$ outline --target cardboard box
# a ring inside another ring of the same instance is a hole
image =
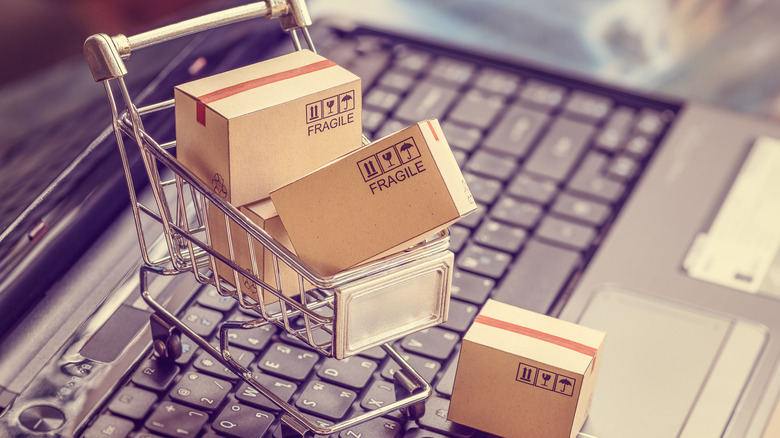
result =
[[[331,275],[354,266],[404,249],[445,228],[477,207],[437,120],[427,120],[399,131],[345,156],[271,193],[271,197],[300,258],[321,275]]]
[[[239,210],[253,222],[266,231],[276,240],[286,248],[294,253],[289,237],[270,199],[267,198],[256,203],[240,207]],[[234,255],[238,265],[248,272],[253,272],[252,267],[248,236],[245,230],[231,220],[230,227],[230,233],[233,246]],[[209,211],[210,236],[213,247],[219,252],[229,257],[230,251],[225,223],[225,216],[222,211],[212,207]],[[253,239],[254,252],[259,272],[259,278],[274,288],[278,288],[274,266],[272,252]],[[279,259],[277,263],[282,291],[286,296],[294,296],[300,293],[299,274]],[[217,259],[217,274],[228,283],[235,286],[235,276],[232,268]],[[258,302],[258,286],[247,277],[239,276],[243,292]],[[278,301],[277,297],[271,293],[264,292],[264,303],[268,304]],[[304,287],[308,287],[309,283],[304,280]]]
[[[588,415],[597,379],[605,333],[495,301],[488,300],[463,340],[448,415],[449,420],[504,437],[537,437],[552,438],[577,436]]]
[[[307,50],[303,50],[262,62],[177,86],[175,90],[175,114],[178,159],[226,200],[237,206],[249,204],[268,197],[270,191],[314,170],[328,162],[361,146],[361,87],[360,78],[326,59]]]

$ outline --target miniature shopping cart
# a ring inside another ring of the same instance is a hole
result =
[[[220,26],[258,17],[278,18],[284,30],[290,34],[296,49],[301,49],[300,32],[312,52],[315,48],[307,28],[310,20],[303,0],[269,0],[207,15],[134,36],[96,34],[87,39],[84,50],[94,78],[105,86],[130,195],[143,261],[140,271],[142,296],[153,310],[152,331],[155,349],[162,358],[176,358],[181,352],[181,336],[185,335],[284,410],[281,421],[285,436],[329,435],[398,408],[413,419],[422,414],[423,402],[432,392],[431,386],[388,344],[393,340],[444,321],[447,315],[454,255],[448,250],[449,236],[446,231],[397,254],[327,277],[319,276],[265,231],[220,197],[179,162],[173,154],[175,142],[159,144],[143,128],[147,115],[169,111],[175,105],[173,100],[136,108],[124,79],[127,72],[124,62],[134,50]],[[325,426],[312,420],[259,383],[248,370],[232,358],[228,344],[229,331],[253,329],[268,324],[275,325],[322,354],[340,359],[380,345],[399,366],[394,377],[397,401],[331,426]],[[166,276],[191,273],[198,282],[212,285],[220,295],[234,298],[255,317],[249,321],[226,321],[221,324],[219,351],[159,303],[149,291],[151,276]],[[135,184],[125,136],[137,144],[153,197],[153,203],[141,203],[140,184]],[[239,267],[233,242],[244,235],[231,237],[236,225],[245,232],[251,260],[250,269]],[[284,293],[280,272],[284,269],[295,271],[298,283],[294,296]],[[210,231],[216,227],[228,235],[228,252],[217,251],[210,241]],[[217,274],[217,263],[223,263],[232,269],[232,282]],[[224,219],[209,224],[212,209],[218,209]],[[262,263],[254,249],[258,244],[267,251]],[[272,275],[268,275],[268,263],[272,264]],[[123,108],[116,104],[121,99],[124,103]]]

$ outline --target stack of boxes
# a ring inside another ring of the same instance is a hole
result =
[[[362,146],[361,99],[360,78],[317,54],[304,50],[178,86],[175,91],[177,158],[227,202],[232,204],[320,275],[327,276],[404,249],[445,228],[477,207],[436,120],[419,123],[367,146]],[[256,246],[251,252],[246,233],[234,223],[229,237],[224,215],[213,206],[208,212],[210,242],[215,249],[229,258],[231,242],[235,259],[241,267],[251,271],[252,252],[263,272],[258,273],[262,279],[274,273],[269,252]],[[297,277],[289,268],[280,275],[285,295],[298,294]],[[237,278],[232,269],[220,262],[216,274],[234,286]],[[267,304],[275,298],[266,294],[263,299]],[[275,277],[265,281],[276,287]]]

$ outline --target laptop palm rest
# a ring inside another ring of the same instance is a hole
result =
[[[721,437],[727,429],[729,420],[767,340],[768,334],[764,327],[750,322],[708,312],[635,292],[616,286],[604,286],[596,293],[578,322],[607,333],[601,368],[590,414],[580,436],[591,436],[600,438],[677,436],[682,437]]]

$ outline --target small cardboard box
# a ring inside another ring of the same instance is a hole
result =
[[[448,420],[504,437],[573,438],[577,436],[587,417],[590,408],[601,358],[605,333],[495,301],[488,300],[463,340],[448,415]]]
[[[236,206],[245,205],[268,197],[270,191],[314,170],[328,162],[361,146],[361,78],[307,49],[177,86],[175,90],[175,115],[178,159],[222,197]]]
[[[300,258],[321,275],[331,275],[354,266],[404,249],[445,228],[477,207],[437,120],[429,120],[418,123],[355,151],[271,193],[271,197]]]
[[[265,231],[286,248],[294,253],[289,237],[270,199],[267,198],[256,203],[245,206],[239,207],[239,211]],[[245,230],[231,220],[230,227],[230,235],[233,245],[234,255],[238,265],[248,272],[252,273],[252,267],[248,236]],[[216,208],[210,208],[209,213],[209,227],[211,242],[215,250],[227,256],[230,254],[224,214]],[[272,252],[258,242],[253,240],[254,251],[259,273],[259,278],[278,290]],[[286,296],[294,296],[300,293],[299,275],[290,267],[279,259],[277,263],[282,291]],[[226,264],[217,259],[217,274],[228,283],[235,286],[235,278],[233,270]],[[258,289],[255,283],[245,277],[239,276],[243,292],[258,302]],[[264,295],[264,303],[268,304],[278,301],[277,297],[267,291]],[[310,284],[304,280],[304,287]]]

